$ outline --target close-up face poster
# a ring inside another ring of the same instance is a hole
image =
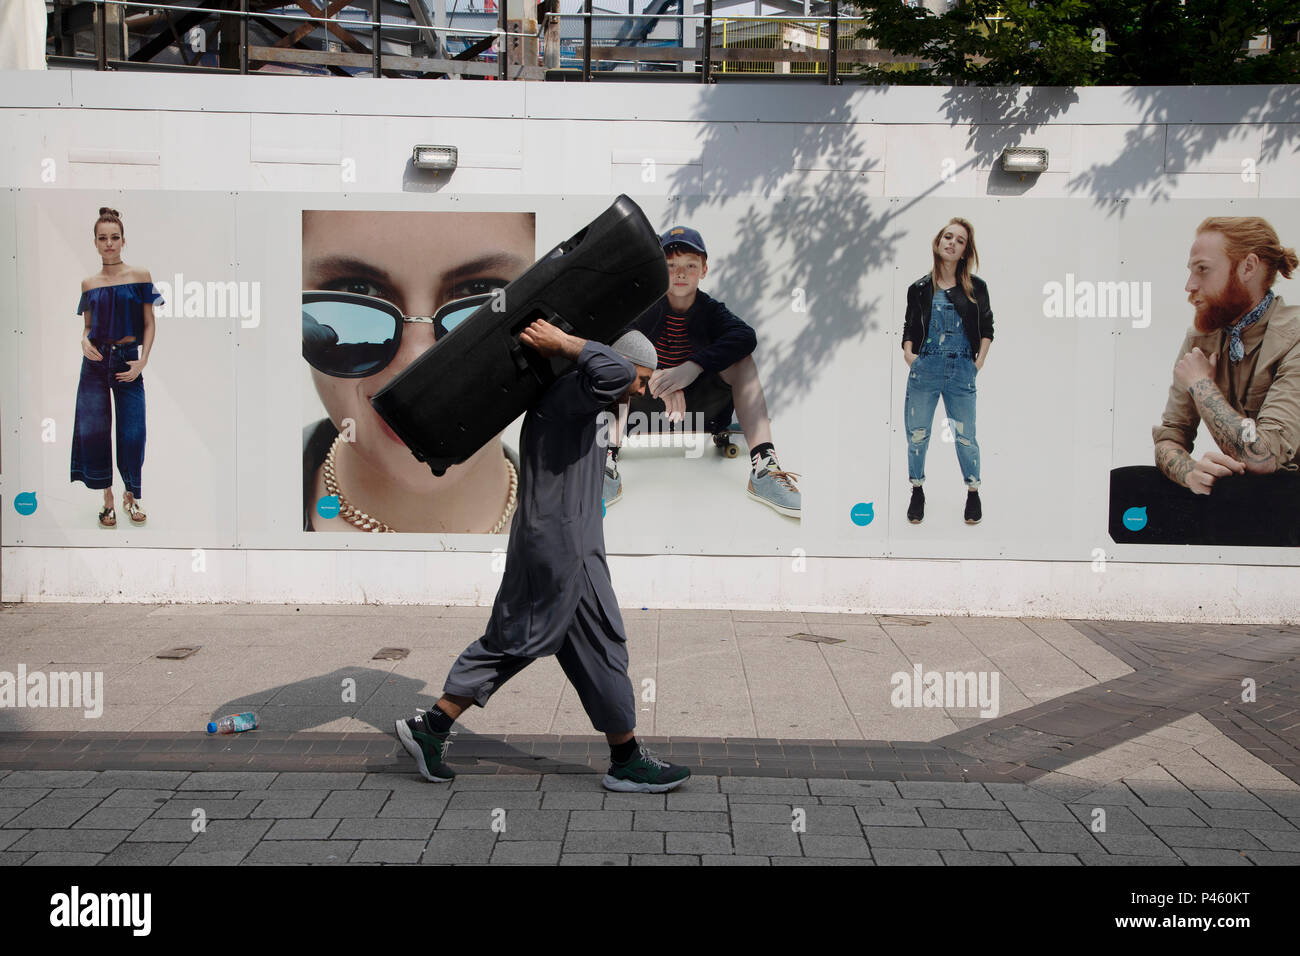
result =
[[[530,213],[308,211],[302,213],[303,354],[318,401],[316,419],[303,427],[303,530],[499,534],[512,518],[517,492],[517,461],[499,437],[439,477],[416,458],[370,404],[371,397],[534,262],[535,217]]]

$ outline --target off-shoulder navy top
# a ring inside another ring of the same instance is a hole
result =
[[[93,341],[115,341],[130,335],[140,340],[143,334],[143,304],[161,305],[164,301],[156,286],[148,282],[141,282],[98,287],[82,293],[77,312],[79,316],[89,309],[91,313],[91,325],[88,337]]]

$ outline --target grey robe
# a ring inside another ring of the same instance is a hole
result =
[[[561,376],[525,416],[521,434],[519,500],[510,530],[506,568],[482,644],[493,650],[526,658],[555,654],[563,644],[582,594],[591,588],[610,625],[622,636],[623,627],[607,566],[603,533],[602,496],[605,450],[597,442],[597,413],[622,395],[636,377],[635,365],[600,343],[590,342],[581,351],[576,369]]]

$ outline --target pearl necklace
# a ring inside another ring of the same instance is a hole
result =
[[[353,507],[343,494],[338,484],[335,471],[335,453],[342,439],[340,434],[332,443],[324,463],[323,476],[327,493],[339,497],[339,516],[363,531],[379,533],[395,533],[396,529],[381,521]],[[504,510],[497,522],[488,533],[495,534],[501,532],[513,515],[517,502],[518,478],[517,470],[507,456],[506,462],[510,475],[510,487]]]

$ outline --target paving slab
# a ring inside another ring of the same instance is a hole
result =
[[[57,851],[44,851],[33,854],[23,865],[30,866],[90,867],[98,865],[107,855],[100,853]]]
[[[128,837],[128,831],[52,829],[38,829],[29,831],[9,847],[8,852],[41,851],[59,851],[105,853],[114,849]]]
[[[377,862],[382,863],[414,863],[418,862],[425,848],[425,840],[398,840],[362,839],[348,862],[353,863]]]
[[[732,839],[730,833],[696,832],[668,832],[665,836],[665,852],[670,855],[681,854],[703,855],[708,854],[730,854],[733,850]]]
[[[303,864],[345,863],[356,849],[356,841],[331,840],[262,840],[245,858],[250,862],[269,862]]]
[[[6,822],[4,826],[15,828],[59,828],[71,826],[87,814],[99,804],[100,799],[56,799],[45,797],[30,806]]]
[[[122,843],[100,861],[106,866],[166,866],[184,849],[184,845],[176,843]]]
[[[266,834],[266,841],[305,839],[305,840],[325,840],[332,836],[340,821],[329,819],[314,818],[308,819],[289,818],[276,820],[271,828]]]

